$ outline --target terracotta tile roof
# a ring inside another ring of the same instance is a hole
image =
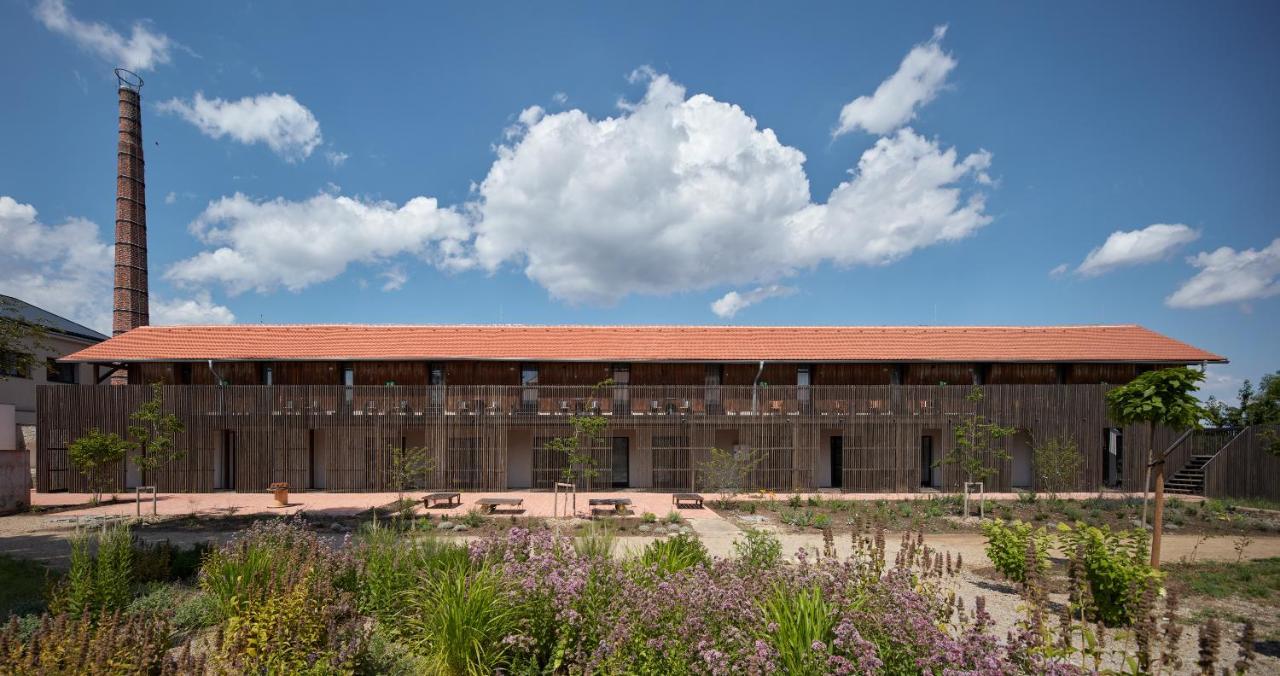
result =
[[[1224,358],[1135,325],[1015,327],[883,327],[621,326],[433,325],[235,325],[152,327],[138,328],[66,357],[63,361],[110,362],[206,360],[516,360],[539,361],[813,361],[1152,362],[1178,363],[1225,362]]]

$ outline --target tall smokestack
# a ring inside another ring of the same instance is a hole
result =
[[[143,84],[142,78],[128,70],[114,69],[118,80],[118,163],[114,260],[113,335],[118,335],[137,327],[147,325],[149,319],[145,186],[140,101],[140,90]]]

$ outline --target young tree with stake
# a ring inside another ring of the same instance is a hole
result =
[[[1194,394],[1205,377],[1203,373],[1186,367],[1178,367],[1143,373],[1128,384],[1112,389],[1106,396],[1109,415],[1116,422],[1122,425],[1144,423],[1148,424],[1147,473],[1143,488],[1144,497],[1143,518],[1145,523],[1147,498],[1152,470],[1155,475],[1155,490],[1151,555],[1151,566],[1159,567],[1163,518],[1165,459],[1164,453],[1157,457],[1155,447],[1155,432],[1158,424],[1177,430],[1199,429],[1201,419],[1205,418],[1205,410]]]

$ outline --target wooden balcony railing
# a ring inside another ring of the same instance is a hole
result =
[[[979,405],[966,399],[971,386],[597,386],[316,386],[165,386],[164,391],[167,405],[194,414],[233,416],[263,415],[286,416],[292,415],[369,417],[388,416],[566,416],[588,414],[611,416],[950,416],[972,413]],[[1081,397],[1100,400],[1106,386],[1094,385],[986,385],[985,406],[1014,411],[1042,402]],[[146,397],[148,386],[51,388],[53,398],[71,397],[99,401],[138,401]]]

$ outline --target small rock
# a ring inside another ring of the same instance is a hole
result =
[[[451,530],[456,525],[449,521],[443,521],[438,524],[438,529],[443,530]]]
[[[1150,530],[1151,526],[1148,524],[1144,524],[1141,519],[1132,519],[1131,523],[1134,528],[1144,528]]]
[[[469,527],[464,524],[458,524],[452,527],[452,532],[463,532],[469,530]]]
[[[686,534],[690,534],[694,531],[691,527],[687,526],[682,526],[684,527],[679,528],[679,532]]]
[[[1180,529],[1179,525],[1170,523],[1165,525],[1164,529],[1168,531],[1176,531]]]
[[[741,521],[752,523],[762,523],[767,521],[767,517],[760,515],[742,515],[738,517]]]
[[[649,532],[653,530],[653,526],[649,524],[642,524],[637,527],[640,532]]]

